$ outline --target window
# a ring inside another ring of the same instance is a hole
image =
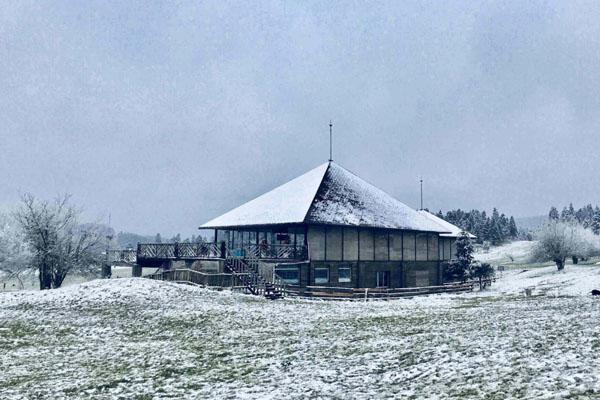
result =
[[[327,267],[317,267],[319,268],[315,268],[315,284],[320,284],[329,283],[329,268]]]
[[[390,272],[388,271],[378,271],[377,274],[377,287],[389,287],[390,279]]]
[[[347,283],[351,282],[351,268],[349,267],[339,267],[338,270],[338,282],[341,283]]]
[[[299,278],[300,274],[299,271],[299,267],[277,267],[274,272],[282,279],[284,283],[289,284],[299,284],[300,279]]]

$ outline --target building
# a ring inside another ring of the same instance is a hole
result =
[[[418,212],[435,223],[448,232],[446,233],[440,234],[439,245],[439,256],[441,261],[448,261],[455,258],[456,254],[456,240],[462,231],[460,227],[450,223],[443,219],[425,210],[419,210]],[[465,233],[472,239],[476,239],[476,236],[468,232]]]
[[[409,207],[335,163],[328,162],[204,224],[199,228],[214,230],[215,245],[228,252],[229,257],[260,259],[260,271],[273,271],[289,285],[303,288],[315,286],[357,288],[434,286],[442,283],[441,260],[445,257],[446,235],[455,232],[426,215]]]

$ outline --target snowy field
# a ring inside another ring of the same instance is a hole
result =
[[[491,247],[488,252],[483,252],[480,248],[474,255],[476,259],[482,262],[487,262],[496,265],[525,264],[529,263],[529,259],[536,242],[532,241],[515,241],[499,246]]]
[[[265,398],[337,398],[524,399],[600,398],[600,299],[587,294],[594,287],[600,288],[600,266],[567,266],[567,273],[556,273],[554,268],[541,268],[525,272],[507,271],[489,292],[445,295],[369,303],[297,300],[269,301],[249,296],[141,279],[98,280],[47,292],[19,291],[0,294],[0,399],[46,398],[59,399]],[[525,297],[522,290],[533,287],[533,297]]]

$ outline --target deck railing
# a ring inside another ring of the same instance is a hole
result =
[[[128,249],[124,250],[108,250],[108,259],[110,263],[117,264],[119,263],[134,264],[137,262],[137,251],[134,249]]]
[[[221,245],[214,243],[139,243],[137,247],[137,258],[142,259],[160,259],[164,260],[187,259],[224,258],[227,255],[244,258],[283,260],[303,260],[307,259],[308,254],[306,246],[302,245],[274,244],[259,244],[247,245],[231,249],[225,248],[225,254],[222,253]]]
[[[151,259],[183,259],[206,258],[221,258],[221,252],[218,246],[213,243],[139,243],[137,247],[137,254],[138,258]]]
[[[244,254],[259,259],[278,259],[303,260],[307,258],[308,254],[306,246],[302,245],[284,244],[256,244],[248,245],[243,247]]]

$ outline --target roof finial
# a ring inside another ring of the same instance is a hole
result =
[[[331,119],[329,124],[330,138],[330,151],[329,162],[333,161],[332,156],[332,123]]]
[[[423,180],[421,176],[420,179],[420,210],[423,210]]]

